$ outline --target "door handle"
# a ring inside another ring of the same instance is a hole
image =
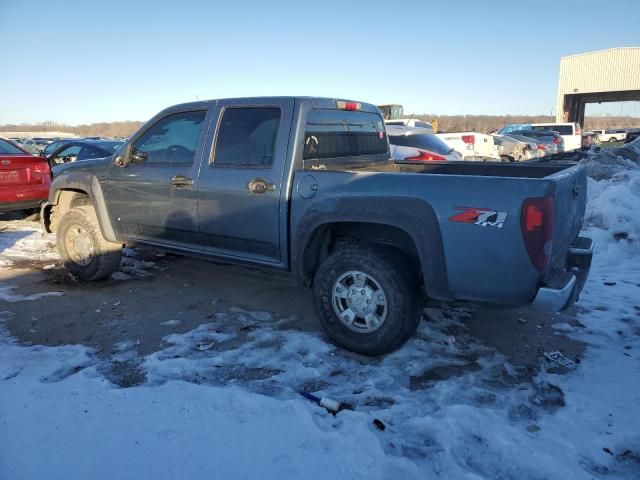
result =
[[[170,182],[172,186],[181,187],[185,187],[189,186],[193,184],[193,179],[191,179],[183,175],[176,175],[171,178]]]
[[[263,194],[269,191],[275,191],[275,184],[269,183],[263,179],[257,178],[250,181],[247,185],[248,190],[252,193],[257,194]]]

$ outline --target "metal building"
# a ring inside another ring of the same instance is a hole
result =
[[[585,104],[590,103],[629,101],[640,101],[640,47],[630,47],[626,48],[615,48],[562,57],[560,61],[560,70],[556,114],[556,122],[577,122],[584,126]]]

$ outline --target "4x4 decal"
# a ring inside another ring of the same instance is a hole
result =
[[[462,210],[462,212],[450,217],[449,220],[454,222],[469,223],[485,227],[488,226],[502,228],[507,217],[507,212],[498,212],[491,209],[474,207],[455,207],[456,210]]]

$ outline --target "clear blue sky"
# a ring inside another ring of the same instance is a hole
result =
[[[351,98],[377,103],[402,103],[406,112],[445,114],[548,114],[555,105],[560,56],[620,46],[640,46],[640,4],[639,0],[595,1],[395,1],[193,1],[189,0],[157,1],[60,1],[0,0],[0,55],[4,64],[0,78],[0,123],[53,120],[72,124],[130,119],[144,120],[171,104],[199,99],[262,95],[313,95]],[[625,106],[623,113],[640,112],[637,104]],[[611,105],[611,113],[619,114],[620,106]]]

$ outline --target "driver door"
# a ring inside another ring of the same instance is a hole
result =
[[[114,164],[109,169],[107,185],[107,197],[112,224],[123,238],[161,245],[176,246],[181,248],[201,250],[203,246],[197,220],[196,178],[204,146],[204,128],[207,109],[171,112],[162,117],[131,141],[124,154],[122,165]]]

